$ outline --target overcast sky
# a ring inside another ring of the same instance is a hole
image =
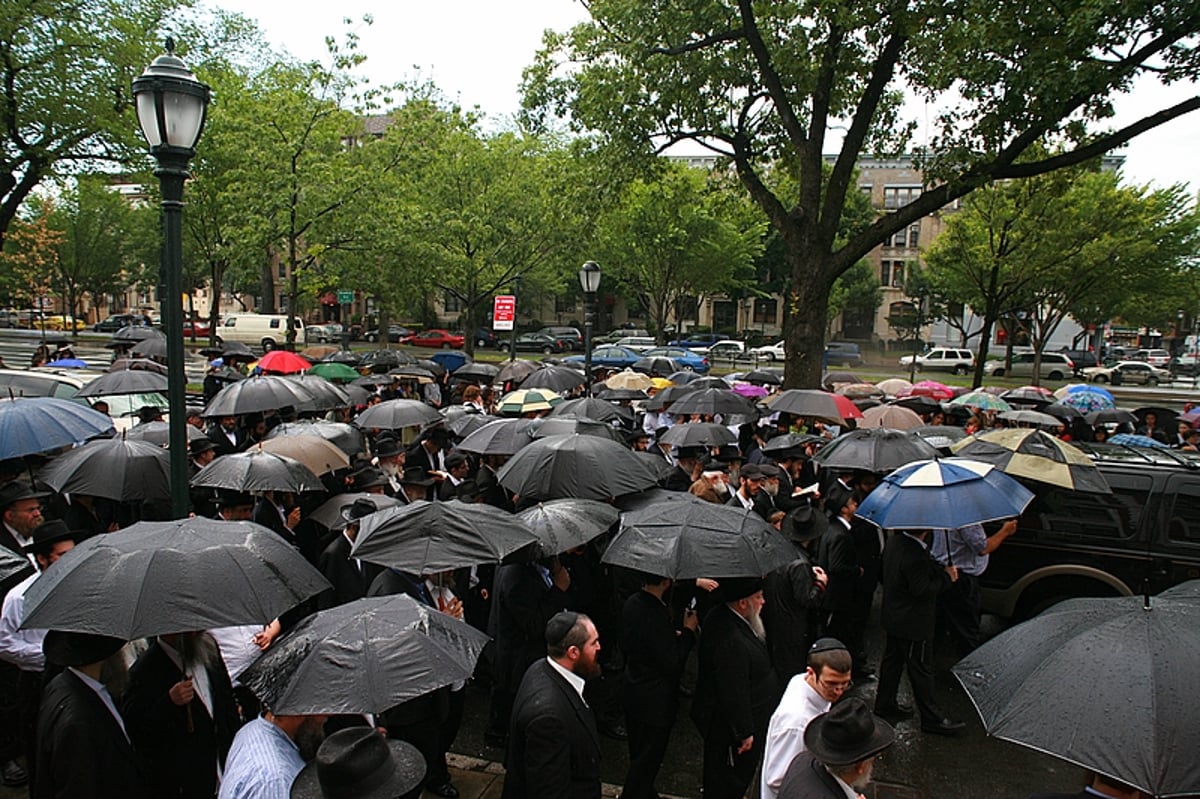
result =
[[[363,71],[377,84],[420,78],[430,80],[445,94],[466,107],[477,106],[492,118],[514,114],[519,105],[518,88],[522,70],[531,63],[544,29],[564,30],[587,16],[578,0],[518,0],[512,3],[495,0],[451,0],[435,3],[406,0],[344,0],[332,3],[297,3],[293,0],[207,0],[212,4],[241,12],[256,20],[272,45],[303,59],[325,59],[324,39],[327,34],[340,38],[346,28],[342,18],[360,19],[365,14],[373,15],[374,25],[354,25],[361,38],[361,50],[368,58]],[[1127,182],[1165,186],[1175,182],[1189,183],[1193,192],[1200,191],[1200,113],[1195,112],[1138,137],[1119,153],[1126,155],[1124,172]],[[1195,85],[1167,91],[1146,80],[1131,96],[1118,100],[1118,124],[1126,123],[1195,94]]]

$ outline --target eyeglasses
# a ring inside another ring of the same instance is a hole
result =
[[[843,693],[850,690],[854,685],[853,680],[840,681],[836,682],[829,682],[820,677],[816,677],[816,683],[833,692],[839,693]]]

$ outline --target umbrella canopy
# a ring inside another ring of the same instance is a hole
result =
[[[156,328],[139,325],[129,325],[118,330],[113,334],[112,339],[113,342],[135,343],[146,339],[155,338],[165,338],[164,334]]]
[[[276,349],[268,352],[258,361],[257,368],[264,372],[271,372],[281,374],[294,374],[303,372],[309,369],[312,365],[307,359],[295,353],[285,350]]]
[[[532,438],[528,434],[530,419],[498,419],[485,424],[469,434],[458,445],[456,449],[482,455],[512,455],[532,442]]]
[[[953,398],[955,394],[954,390],[946,385],[936,381],[925,380],[914,384],[903,392],[906,396],[925,396],[940,401],[948,400]]]
[[[167,375],[167,369],[166,365],[148,359],[132,358],[119,358],[111,363],[106,371],[108,372],[129,371],[146,371],[155,372],[162,375]],[[242,377],[239,373],[238,378]]]
[[[398,381],[408,380],[409,381],[414,381],[420,384],[428,384],[434,382],[434,374],[429,370],[417,364],[412,364],[398,367],[388,370],[387,375],[394,377]]]
[[[46,397],[17,397],[0,400],[0,460],[16,458],[79,444],[93,437],[111,434],[114,429],[112,421],[109,417],[83,404],[62,399]]]
[[[319,436],[303,436],[297,435],[270,438],[258,445],[262,451],[289,457],[301,463],[317,476],[349,467],[350,461],[348,455],[331,442]]]
[[[1027,409],[1004,411],[998,415],[999,419],[1019,425],[1031,425],[1041,427],[1056,428],[1064,422],[1057,417],[1039,411]]]
[[[139,423],[123,433],[125,440],[146,442],[159,447],[166,447],[169,443],[170,426],[168,422],[160,421]],[[207,437],[204,432],[189,424],[185,426],[186,438],[189,444],[193,441]]]
[[[313,472],[303,464],[289,457],[272,453],[257,447],[247,451],[217,457],[193,476],[190,482],[191,486],[246,491],[282,491],[295,493],[324,490],[324,486]]]
[[[334,362],[321,362],[312,365],[308,370],[308,375],[317,376],[335,382],[350,382],[359,378],[360,374],[356,369],[346,364]]]
[[[920,437],[932,446],[940,450],[948,450],[953,443],[966,437],[966,432],[963,428],[947,425],[924,425],[905,431],[910,435]]]
[[[625,512],[643,509],[664,502],[674,502],[692,504],[713,505],[688,492],[667,490],[656,486],[640,492],[625,495],[616,499],[614,504],[620,511]]]
[[[358,366],[360,362],[360,357],[357,353],[347,350],[338,350],[323,357],[320,361],[328,363],[340,363],[354,367]]]
[[[247,624],[264,624],[331,586],[316,569],[276,533],[255,523],[223,521],[197,517],[167,522],[144,522],[81,542],[27,589],[23,628],[89,632],[130,640],[157,635]]]
[[[842,424],[845,420],[832,394],[818,390],[789,389],[778,394],[768,402],[771,412],[783,412],[807,418],[817,419],[835,424]]]
[[[598,396],[600,399],[614,402],[623,400],[638,401],[644,401],[648,399],[648,394],[640,390],[620,388],[607,388],[602,390]]]
[[[1172,409],[1160,406],[1142,406],[1133,410],[1133,414],[1137,419],[1139,424],[1144,424],[1146,419],[1147,414],[1155,414],[1157,421],[1156,426],[1173,434],[1179,416],[1179,412]]]
[[[888,396],[899,396],[904,392],[911,388],[913,385],[910,381],[898,378],[893,378],[880,381],[876,386]]]
[[[308,383],[273,375],[252,377],[227,385],[216,394],[205,409],[204,416],[209,417],[233,416],[271,411],[288,406],[299,408],[314,400]],[[320,380],[310,382],[330,384]]]
[[[1108,443],[1112,444],[1148,448],[1167,448],[1168,445],[1150,437],[1141,435],[1122,433],[1113,435],[1108,438]]]
[[[1053,402],[1055,398],[1049,390],[1040,387],[1026,386],[1004,392],[1000,397],[1012,405],[1028,405],[1036,407],[1042,407]]]
[[[857,419],[862,418],[863,414],[862,410],[848,397],[838,394],[833,394],[832,396],[839,412],[845,420]]]
[[[239,677],[274,713],[291,715],[348,713],[375,713],[470,677],[489,637],[466,624],[404,595],[365,598],[311,615],[280,639]]]
[[[1113,408],[1107,408],[1089,412],[1085,414],[1085,419],[1089,425],[1106,424],[1127,424],[1134,425],[1139,423],[1138,417],[1131,412],[1123,409]]]
[[[647,375],[627,369],[610,376],[604,381],[606,386],[610,389],[628,389],[640,391],[645,391],[651,388],[653,384],[651,379]]]
[[[844,384],[839,386],[835,393],[850,398],[851,400],[873,398],[881,399],[886,395],[878,386],[867,383],[855,383],[853,384]]]
[[[679,447],[712,447],[736,443],[738,437],[723,425],[708,423],[698,422],[674,425],[660,437],[659,441]]]
[[[493,382],[500,383],[506,383],[511,382],[518,383],[530,374],[540,368],[540,364],[532,361],[518,359],[509,361],[502,364],[499,370],[495,375]]]
[[[54,459],[40,470],[37,478],[57,492],[67,492],[106,498],[120,502],[170,500],[169,453],[160,446],[144,441],[113,438],[91,441]]]
[[[415,363],[415,357],[408,353],[400,350],[383,349],[369,352],[361,356],[358,364],[373,371],[383,371],[403,365]]]
[[[614,404],[605,400],[591,397],[565,401],[554,408],[550,413],[549,417],[568,416],[582,417],[603,422],[617,421],[623,424],[631,424],[633,420],[633,414],[631,409]]]
[[[918,414],[934,414],[943,410],[942,406],[940,402],[927,396],[909,396],[896,399],[888,403],[895,406],[906,408]]]
[[[541,558],[556,555],[586,544],[604,533],[617,523],[620,515],[617,509],[608,504],[591,500],[571,499],[561,499],[540,503],[517,514],[517,518],[527,524],[538,540],[535,556]]]
[[[532,412],[549,411],[555,406],[563,402],[563,398],[553,391],[546,389],[521,389],[510,393],[501,398],[497,411],[502,415],[519,416]]]
[[[1019,477],[1068,489],[1096,493],[1111,493],[1111,489],[1093,461],[1076,447],[1040,430],[1032,429],[992,430],[960,441],[951,450],[957,455],[992,464],[1010,476]]]
[[[339,351],[339,347],[331,345],[313,345],[300,350],[298,354],[303,357],[314,363],[322,359]]]
[[[860,504],[857,515],[884,529],[955,529],[969,525],[1017,517],[1033,498],[1032,492],[991,465],[963,458],[947,458],[912,463],[887,476]]]
[[[959,405],[987,411],[1009,411],[1011,407],[1008,402],[993,394],[985,391],[973,391],[951,399],[951,405]]]
[[[610,424],[592,419],[572,416],[561,416],[530,420],[527,430],[528,435],[535,439],[574,434],[597,436],[624,444],[625,440],[624,435]]]
[[[621,527],[602,557],[603,562],[675,579],[759,577],[796,559],[796,548],[754,512],[738,507],[686,502],[659,502],[640,509],[623,513]]]
[[[739,380],[749,383],[761,385],[781,385],[783,381],[782,376],[774,372],[756,369],[748,372],[741,376]]]
[[[863,384],[863,380],[856,374],[846,371],[836,371],[827,373],[822,377],[821,385],[831,390],[838,386],[856,384]]]
[[[298,411],[311,411],[322,412],[337,408],[349,407],[354,404],[346,390],[322,378],[302,374],[286,376],[284,379],[298,385],[310,397],[293,407]]]
[[[746,383],[739,383],[732,387],[733,392],[748,399],[755,400],[765,398],[770,392],[763,386]]]
[[[828,439],[816,435],[793,433],[788,433],[772,437],[761,449],[761,453],[771,456],[777,453],[798,448],[802,448],[812,444],[818,444],[823,445],[828,443]]]
[[[1083,418],[1085,413],[1074,407],[1055,402],[1041,408],[1041,412],[1055,417],[1061,420],[1068,421],[1078,418]]]
[[[1194,750],[1200,735],[1200,713],[1178,697],[1191,696],[1200,677],[1200,581],[1193,580],[1151,597],[1078,598],[1061,602],[1034,618],[1000,634],[964,658],[952,671],[969,695],[989,734],[1057,757],[1109,776],[1158,797],[1194,795],[1200,782],[1200,759],[1183,754]]]
[[[485,504],[469,504],[456,501],[432,502],[421,500],[407,505],[380,510],[363,518],[351,553],[352,557],[419,575],[436,573],[461,567],[498,562],[520,549],[538,541],[527,524],[508,512]]]
[[[500,368],[492,364],[481,362],[467,362],[462,366],[454,370],[452,374],[454,378],[473,381],[490,382],[499,374]]]
[[[136,343],[131,351],[132,356],[139,358],[167,358],[167,344],[165,336],[146,338]]]
[[[706,388],[689,391],[675,401],[671,408],[671,414],[733,415],[757,416],[757,410],[752,402],[727,388]]]
[[[138,393],[166,392],[168,385],[166,376],[157,372],[144,370],[123,370],[103,374],[83,386],[76,396],[85,398]]]
[[[936,458],[938,453],[935,447],[921,438],[896,430],[876,427],[850,431],[835,439],[814,456],[814,460],[826,468],[849,470],[855,469],[877,473],[890,472],[909,463]]]
[[[420,401],[407,399],[394,399],[381,402],[364,410],[355,421],[358,427],[365,429],[376,428],[386,430],[397,430],[407,427],[422,426],[440,421],[442,417],[434,408]]]
[[[515,454],[497,474],[500,484],[522,497],[541,500],[573,497],[577,498],[603,500],[648,488],[657,484],[659,476],[649,463],[621,444],[597,436],[569,435],[539,439]]]
[[[452,416],[447,416],[445,425],[447,429],[459,438],[463,438],[493,421],[497,421],[500,417],[493,416],[481,413],[463,413]]]
[[[364,492],[352,492],[333,496],[306,517],[329,530],[341,529],[346,523],[341,510],[349,507],[359,500],[370,502],[377,510],[402,506],[401,500],[390,497],[384,494],[375,494]]]
[[[581,372],[568,367],[550,365],[541,368],[531,373],[522,380],[520,384],[522,389],[546,389],[560,393],[564,393],[583,385],[586,381],[585,375]]]
[[[227,361],[236,360],[242,360],[248,362],[256,360],[258,356],[245,344],[238,341],[223,342],[220,354],[223,360]]]
[[[296,436],[316,436],[331,442],[347,455],[352,457],[364,451],[363,433],[351,425],[343,423],[302,421],[284,423],[276,426],[268,434],[266,439],[270,440],[281,437]]]
[[[1094,391],[1075,391],[1059,398],[1059,404],[1073,408],[1085,414],[1096,411],[1115,408],[1115,402],[1110,396]]]
[[[863,417],[858,423],[858,428],[873,427],[881,427],[898,430],[907,430],[922,426],[926,423],[915,411],[896,405],[883,405],[866,409],[863,413]]]
[[[1060,399],[1074,393],[1084,392],[1097,393],[1111,400],[1114,399],[1112,394],[1108,389],[1094,383],[1071,383],[1063,386],[1053,392],[1054,397]]]
[[[680,364],[676,359],[658,356],[640,358],[629,367],[635,371],[654,377],[666,377],[682,368]]]

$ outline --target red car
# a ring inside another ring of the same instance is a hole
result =
[[[431,329],[421,332],[415,333],[400,339],[400,343],[426,348],[461,349],[464,345],[464,336],[460,334],[455,334],[443,329]]]
[[[192,336],[194,326],[194,332],[196,337],[207,338],[210,334],[210,326],[208,320],[196,320],[195,322],[189,321],[184,321],[182,329],[185,337]]]

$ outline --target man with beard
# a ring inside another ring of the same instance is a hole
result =
[[[291,785],[306,763],[314,758],[324,738],[323,728],[328,715],[275,715],[268,710],[260,717],[243,726],[238,732],[229,751],[217,799],[289,799]]]
[[[230,679],[215,640],[203,631],[158,636],[131,667],[129,684],[123,699],[122,708],[130,738],[144,763],[147,780],[154,796],[209,799],[216,793],[219,775],[240,722]]]
[[[407,504],[410,501],[401,484],[406,462],[406,452],[391,435],[382,435],[377,440],[374,447],[378,467],[382,471],[388,482],[383,492],[388,496],[396,498]]]
[[[545,627],[547,657],[534,663],[526,671],[514,701],[502,798],[509,799],[551,796],[600,797],[600,740],[593,713],[583,699],[585,680],[599,676],[601,670],[598,659],[601,647],[595,626],[586,615],[565,610],[553,616]]]
[[[764,603],[761,578],[735,578],[721,581],[719,590],[725,602],[712,608],[705,617],[699,648],[699,677],[691,714],[704,739],[703,764],[703,792],[706,799],[741,799],[748,788],[763,750],[769,718],[778,700],[777,680],[766,644],[760,613]]]
[[[793,760],[784,778],[778,794],[779,799],[844,799],[861,794],[870,782],[875,758],[895,741],[895,732],[887,722],[875,717],[862,699],[852,697],[836,703],[830,711],[814,718],[808,725],[804,734],[805,751]]]

